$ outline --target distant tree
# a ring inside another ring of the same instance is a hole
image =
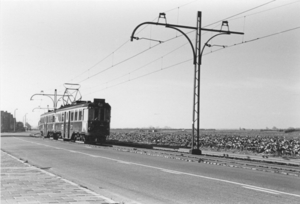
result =
[[[27,122],[26,121],[25,127],[27,130],[31,130],[31,125]]]
[[[287,133],[296,131],[296,129],[292,127],[290,127],[283,132]]]

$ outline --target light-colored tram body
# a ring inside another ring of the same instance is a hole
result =
[[[95,142],[102,143],[106,141],[106,137],[110,134],[110,128],[111,108],[109,104],[105,103],[105,99],[94,99],[94,102],[86,101],[76,101],[70,105],[66,105],[61,107],[55,111],[49,111],[46,113],[42,114],[39,123],[39,129],[42,135],[46,137],[53,137],[53,139],[61,138],[65,140],[78,140],[83,141],[86,143],[91,143]]]

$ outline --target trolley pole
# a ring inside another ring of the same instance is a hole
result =
[[[164,23],[146,22],[139,24],[134,30],[131,36],[131,42],[133,39],[140,40],[140,38],[136,37],[134,35],[137,29],[141,26],[146,24],[155,25],[165,26],[167,28],[171,28],[176,30],[182,34],[186,38],[190,44],[193,52],[194,76],[193,99],[193,109],[192,132],[192,142],[191,149],[190,153],[195,154],[201,154],[200,145],[200,104],[200,75],[202,60],[202,55],[204,50],[206,46],[211,46],[207,43],[215,37],[221,35],[239,34],[243,35],[245,33],[229,31],[228,21],[222,21],[222,25],[221,29],[219,30],[202,28],[202,12],[198,10],[196,21],[196,27],[187,26],[181,25],[177,25]],[[201,30],[206,31],[219,33],[210,38],[203,46],[201,50]],[[181,30],[179,28],[187,29],[191,29],[196,31],[196,38],[195,45],[193,45],[189,37]],[[166,22],[166,13],[159,13],[159,19],[164,18]],[[223,26],[227,26],[228,30],[222,30]],[[196,143],[197,145],[195,149],[195,137],[197,137]]]

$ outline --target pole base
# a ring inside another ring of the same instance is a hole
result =
[[[192,154],[198,155],[202,155],[202,151],[199,149],[191,149],[190,152]]]

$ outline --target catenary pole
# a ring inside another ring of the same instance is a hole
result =
[[[226,34],[245,34],[241,32],[237,32],[229,31],[228,21],[222,21],[222,25],[221,29],[219,30],[212,29],[202,28],[202,11],[197,11],[196,27],[181,25],[167,24],[166,15],[165,13],[159,13],[159,19],[164,18],[166,23],[150,22],[145,22],[138,25],[133,31],[131,37],[131,41],[135,40],[139,40],[139,38],[134,36],[135,32],[140,26],[148,24],[153,25],[165,26],[167,28],[171,28],[182,33],[184,37],[188,40],[191,46],[193,53],[194,75],[193,99],[193,109],[192,132],[192,142],[191,149],[190,153],[195,154],[201,154],[200,145],[200,86],[200,75],[202,60],[202,56],[205,46],[209,46],[208,43],[211,39],[219,35]],[[217,32],[218,34],[212,37],[204,44],[201,50],[201,31]],[[196,30],[196,41],[194,46],[188,36],[182,31],[179,28]],[[194,146],[195,142],[195,137],[197,137],[197,142],[196,150]],[[228,30],[222,30],[223,26],[227,26]]]

